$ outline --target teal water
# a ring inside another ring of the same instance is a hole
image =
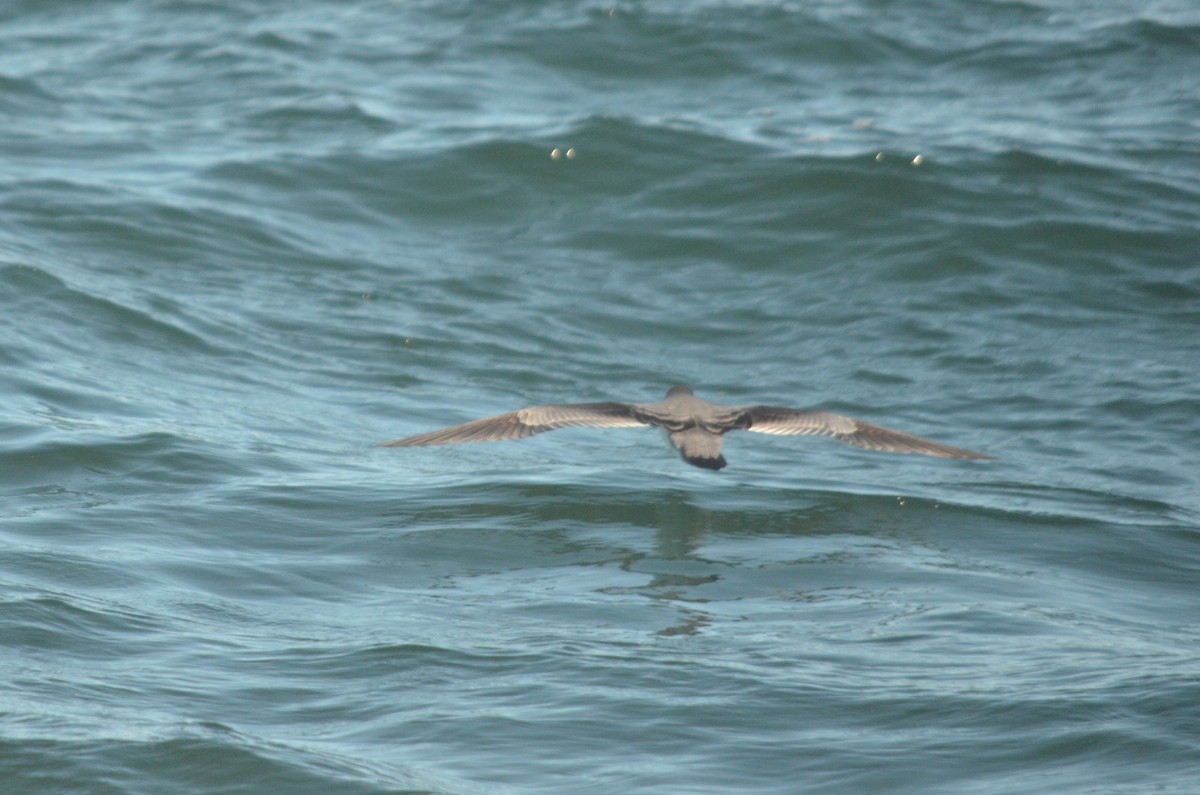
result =
[[[6,793],[686,793],[1189,793],[1200,779],[1200,222],[1200,14],[1191,2],[437,3],[14,2],[0,12],[0,672],[0,791]],[[983,464],[871,454],[819,439],[730,435],[723,472],[687,468],[650,431],[567,430],[512,444],[381,450],[376,443],[537,402],[654,399],[681,380],[712,400],[824,408],[998,456]]]

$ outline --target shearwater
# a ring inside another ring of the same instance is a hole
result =
[[[609,402],[539,405],[386,443],[382,447],[408,447],[523,439],[543,432],[570,427],[625,427],[652,426],[661,428],[686,463],[715,471],[727,466],[721,451],[724,433],[736,430],[778,435],[823,435],[862,449],[904,454],[918,454],[945,458],[987,460],[993,457],[824,411],[796,409],[761,405],[727,406],[712,404],[696,396],[688,386],[672,386],[662,401],[655,403],[631,403]]]

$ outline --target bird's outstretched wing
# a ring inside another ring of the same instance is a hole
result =
[[[383,447],[402,447],[514,440],[557,429],[571,427],[623,427],[644,426],[650,424],[637,418],[635,406],[616,402],[546,405],[531,407],[382,444]]]
[[[742,410],[740,428],[754,432],[781,435],[814,435],[827,436],[847,444],[864,449],[904,454],[919,454],[944,458],[988,460],[994,457],[871,424],[840,415],[823,411],[803,410],[766,406],[751,406]]]

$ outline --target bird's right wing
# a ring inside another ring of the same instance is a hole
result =
[[[423,446],[522,439],[537,434],[566,427],[631,427],[649,425],[637,417],[634,405],[614,402],[576,404],[556,404],[531,407],[382,444],[383,447]]]

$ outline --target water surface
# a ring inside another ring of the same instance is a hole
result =
[[[21,3],[0,12],[0,669],[0,780],[14,793],[795,792],[879,793],[1191,792],[1200,773],[1200,485],[1194,455],[1200,435],[1199,113],[1200,17],[1190,3],[384,3]],[[541,402],[657,399],[675,381],[714,401],[820,407],[998,456],[986,464],[870,454],[818,439],[731,435],[720,474],[686,467],[649,431],[566,430],[517,443],[387,451],[378,442]]]

